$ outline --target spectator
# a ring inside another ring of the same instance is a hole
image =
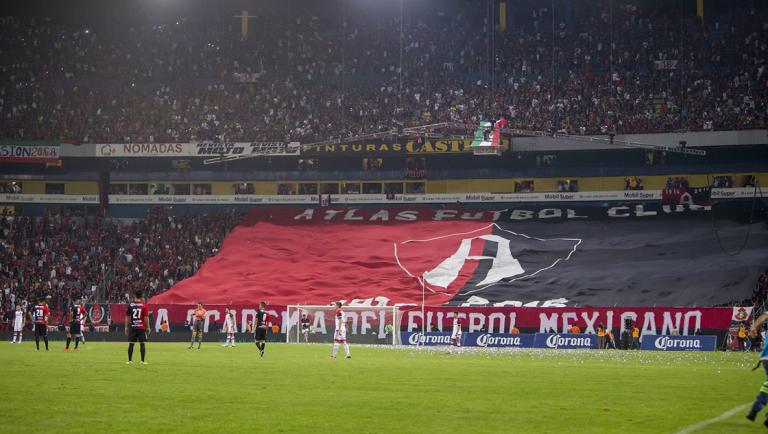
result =
[[[643,190],[644,188],[642,183],[642,179],[636,176],[633,176],[625,178],[625,190]]]
[[[13,194],[22,194],[22,184],[17,182],[13,181],[11,182],[0,182],[0,193]]]

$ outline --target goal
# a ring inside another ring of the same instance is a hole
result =
[[[402,312],[395,306],[372,307],[368,306],[345,306],[341,308],[346,313],[347,325],[347,341],[354,344],[371,344],[398,345],[400,341],[400,328]],[[335,329],[335,306],[288,305],[287,313],[286,343],[332,343]],[[304,333],[301,326],[301,320],[305,315],[309,323],[308,332]]]

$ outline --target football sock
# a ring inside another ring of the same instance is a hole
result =
[[[71,339],[69,336],[66,340],[66,349],[69,349],[71,341]]]
[[[338,353],[339,345],[338,343],[334,343],[333,346],[332,353],[332,357],[336,357],[337,353]]]
[[[18,337],[18,343],[22,343],[23,333],[21,332],[19,332]]]
[[[140,347],[141,361],[144,362],[145,358],[146,350],[145,345],[144,343],[140,343]]]
[[[35,336],[35,341],[37,350],[39,350],[39,337],[37,336]]]
[[[128,350],[128,361],[132,361],[132,357],[134,348],[134,343],[129,343]]]
[[[79,343],[80,343],[80,339],[79,337],[75,337],[75,347],[73,348],[78,349]]]
[[[194,346],[195,340],[196,340],[196,336],[193,334],[192,338],[190,342],[190,347]]]
[[[348,344],[349,343],[344,342],[344,349],[347,357],[348,356],[349,358],[350,354],[350,348]]]
[[[755,400],[752,406],[751,412],[757,413],[764,407],[768,404],[768,379],[761,385],[760,391]]]
[[[45,346],[46,350],[49,350],[49,345],[47,336],[45,336],[44,339]]]

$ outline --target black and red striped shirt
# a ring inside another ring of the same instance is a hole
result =
[[[146,330],[147,325],[145,319],[148,315],[148,311],[146,305],[140,302],[133,302],[127,305],[126,316],[129,317],[130,325],[131,329],[138,330]]]
[[[47,325],[47,320],[45,319],[49,316],[50,311],[47,305],[42,304],[34,306],[33,316],[35,324]]]
[[[86,313],[85,309],[82,305],[78,304],[73,304],[71,307],[71,321],[74,322],[78,322],[83,318]]]

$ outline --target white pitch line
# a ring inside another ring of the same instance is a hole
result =
[[[714,418],[702,421],[695,424],[689,425],[676,432],[676,434],[686,434],[691,433],[698,430],[710,425],[732,417],[733,415],[742,411],[746,409],[752,405],[751,403],[746,403],[727,411],[720,415]]]

